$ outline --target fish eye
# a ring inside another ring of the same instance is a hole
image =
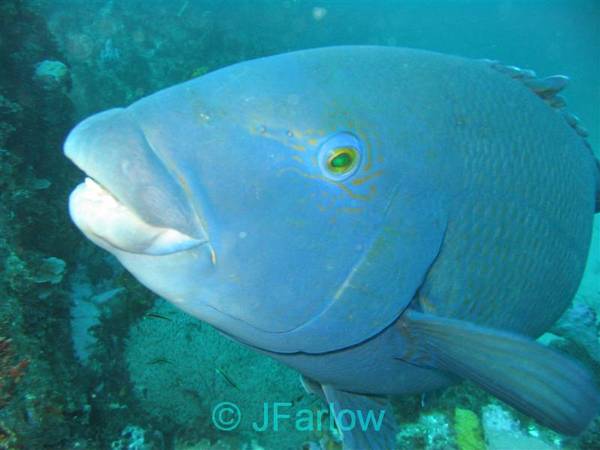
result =
[[[332,136],[322,144],[319,157],[319,161],[322,172],[329,178],[338,181],[344,180],[354,174],[360,165],[361,157],[361,147],[360,142],[357,137],[349,133],[343,132]]]
[[[327,167],[329,171],[335,174],[345,174],[354,168],[358,159],[358,153],[356,149],[352,147],[342,147],[333,150],[327,160]]]

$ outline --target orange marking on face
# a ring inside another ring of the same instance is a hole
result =
[[[321,180],[328,183],[333,184],[339,188],[352,198],[356,200],[370,200],[371,196],[376,192],[375,186],[371,186],[370,192],[367,195],[354,192],[347,186],[344,183],[329,179],[321,175],[313,175],[306,173],[299,169],[295,167],[288,167],[282,169],[278,171],[278,176],[280,176],[284,173],[289,172],[294,172],[301,176],[311,179]]]
[[[364,168],[365,171],[369,171],[372,167],[372,147],[371,142],[367,139],[363,139],[365,143],[367,158]]]
[[[359,186],[372,179],[380,176],[384,173],[382,172],[384,171],[380,170],[376,172],[374,172],[364,177],[355,179],[351,181],[351,184],[355,186]]]

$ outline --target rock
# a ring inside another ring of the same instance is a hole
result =
[[[495,404],[491,404],[483,408],[482,420],[487,450],[555,450],[561,448],[548,443],[538,437],[526,434],[521,429],[519,421],[512,416],[512,414],[499,405]],[[532,434],[538,434],[534,429]]]
[[[567,310],[550,331],[554,334],[560,336],[573,342],[585,350],[592,359],[600,364],[600,353],[599,330],[596,312],[593,308],[583,301],[579,300],[575,300],[571,307]]]

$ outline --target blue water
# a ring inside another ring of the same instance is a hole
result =
[[[159,85],[165,86],[185,78],[185,68],[206,66],[211,69],[250,58],[305,48],[347,44],[374,44],[420,48],[469,57],[494,59],[524,68],[532,68],[542,74],[566,74],[573,78],[569,91],[569,100],[575,112],[586,119],[594,144],[598,139],[600,93],[597,88],[597,81],[600,77],[600,59],[598,55],[600,40],[600,6],[596,0],[533,0],[511,1],[480,0],[342,1],[323,2],[301,1],[181,1],[165,2],[152,1],[86,1],[48,2],[44,9],[60,42],[76,30],[89,35],[94,49],[85,60],[85,65],[97,63],[108,40],[125,55],[146,59],[143,55],[159,41],[163,45],[156,59],[166,57],[175,64],[158,74],[138,73],[136,86]],[[131,42],[137,31],[146,34],[142,43]],[[150,58],[144,61],[151,66],[160,66],[161,62]],[[133,77],[136,67],[130,67],[128,77]]]

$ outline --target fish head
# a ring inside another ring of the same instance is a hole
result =
[[[286,57],[262,59],[229,67],[145,98],[124,109],[111,110],[87,119],[74,129],[65,143],[65,153],[89,176],[72,194],[70,202],[71,217],[87,237],[115,255],[143,284],[188,312],[253,345],[275,351],[324,351],[350,345],[383,329],[406,306],[419,282],[410,270],[398,276],[402,258],[425,259],[436,245],[402,251],[399,242],[415,242],[416,225],[408,220],[404,236],[400,222],[429,207],[409,195],[423,188],[422,158],[411,159],[410,152],[396,152],[386,135],[397,126],[384,121],[385,111],[379,111],[363,96],[350,96],[343,70],[318,73],[318,61]],[[401,174],[395,169],[400,156],[408,165]],[[405,193],[399,186],[403,181],[413,186]],[[401,277],[411,278],[409,289],[402,285]]]

